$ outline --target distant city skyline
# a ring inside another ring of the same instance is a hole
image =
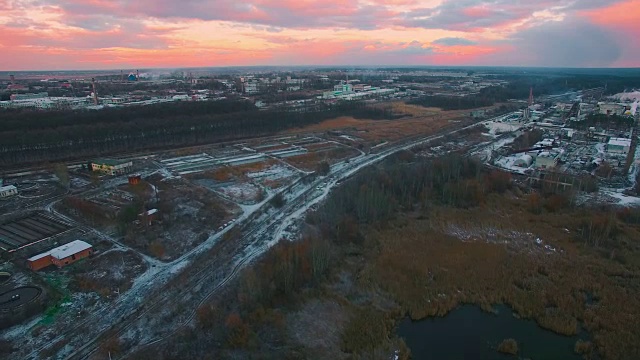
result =
[[[543,0],[539,1],[487,0],[358,0],[351,1],[263,0],[232,1],[228,0],[194,0],[184,1],[162,0],[0,0],[0,71],[118,69],[227,66],[296,65],[385,65],[595,67],[640,67],[640,0]]]

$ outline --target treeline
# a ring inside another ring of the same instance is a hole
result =
[[[410,101],[409,104],[419,105],[427,107],[436,107],[445,110],[460,110],[471,109],[490,106],[494,104],[493,100],[481,97],[477,95],[471,95],[469,96],[429,96]]]
[[[270,357],[282,358],[280,351],[286,351],[286,347],[278,350],[270,349],[259,349],[261,343],[284,342],[286,335],[280,307],[293,304],[300,300],[300,291],[318,284],[324,277],[334,260],[329,242],[323,239],[309,237],[296,242],[282,241],[273,247],[258,263],[244,271],[234,289],[234,302],[219,307],[208,303],[197,308],[196,317],[198,328],[190,331],[187,337],[191,342],[195,338],[216,338],[224,341],[223,347],[233,349],[250,348],[262,354],[270,354]],[[176,342],[171,348],[164,351],[168,359],[182,358],[188,354],[192,358],[201,358],[204,349],[185,346]]]
[[[573,75],[551,76],[542,74],[538,76],[499,76],[495,78],[510,81],[506,86],[493,86],[482,89],[478,94],[460,97],[456,96],[429,96],[414,100],[410,103],[430,107],[439,107],[445,110],[463,110],[489,106],[512,99],[528,99],[530,89],[533,89],[534,97],[544,95],[555,94],[573,90],[582,90],[607,86],[606,94],[614,94],[640,86],[640,77],[622,77],[598,75]]]
[[[420,105],[428,107],[438,107],[447,110],[463,110],[491,106],[499,102],[504,102],[510,99],[520,99],[527,98],[532,87],[537,95],[546,94],[559,90],[559,87],[551,83],[533,83],[525,79],[518,79],[510,82],[506,85],[502,86],[492,86],[481,89],[478,94],[463,96],[429,96],[411,101],[412,104]]]
[[[251,103],[243,101],[224,101],[220,102],[187,102],[128,108],[105,109],[101,111],[65,111],[48,112],[24,111],[8,111],[3,113],[3,127],[0,131],[0,166],[12,166],[33,163],[99,156],[117,153],[180,146],[188,146],[242,138],[268,135],[291,128],[304,126],[342,115],[379,119],[392,116],[390,109],[373,107],[361,102],[348,102],[303,113],[283,110],[259,111]]]
[[[590,127],[602,127],[607,128],[612,126],[617,128],[621,127],[625,127],[627,128],[633,126],[634,122],[634,117],[616,115],[596,114],[590,114],[582,121],[574,121],[570,122],[570,127],[578,129],[586,129]]]
[[[399,153],[383,167],[364,169],[362,175],[349,181],[337,190],[326,202],[322,210],[309,215],[308,221],[320,227],[324,235],[333,238],[340,243],[361,241],[358,229],[360,224],[368,224],[376,226],[383,226],[401,211],[427,210],[432,205],[437,204],[464,208],[476,206],[483,202],[486,195],[492,192],[503,192],[511,186],[511,179],[508,173],[497,171],[486,172],[479,161],[454,154],[434,160],[415,160],[411,153]]]

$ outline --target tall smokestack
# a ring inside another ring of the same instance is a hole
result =
[[[123,82],[124,82],[124,74],[122,69],[121,72],[121,76],[120,81]]]
[[[95,78],[92,78],[92,83],[93,95],[94,105],[98,105],[98,96],[96,90]]]
[[[15,77],[14,75],[10,75],[10,78],[11,84],[15,84]]]
[[[534,88],[530,87],[530,91],[528,103],[529,106],[533,105],[534,100],[533,93],[533,89]]]
[[[136,70],[136,81],[139,80],[139,70]]]

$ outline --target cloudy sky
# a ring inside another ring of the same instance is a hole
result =
[[[0,70],[113,69],[247,65],[501,65],[579,67],[639,67],[640,60],[640,0],[259,0],[0,0]]]

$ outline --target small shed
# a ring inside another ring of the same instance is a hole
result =
[[[141,181],[141,175],[139,174],[135,174],[128,177],[128,183],[131,185],[136,185],[140,183]]]
[[[18,193],[17,188],[13,185],[7,185],[9,186],[4,186],[0,187],[0,198],[5,198],[19,194]]]
[[[154,208],[146,211],[138,215],[141,222],[145,223],[149,226],[153,225],[152,224],[157,218],[158,213],[158,209]]]

